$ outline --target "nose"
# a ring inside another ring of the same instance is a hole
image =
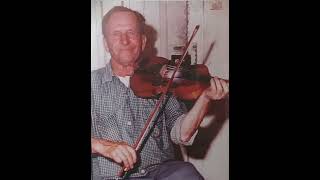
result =
[[[125,45],[129,44],[129,39],[126,33],[123,33],[121,36],[121,42],[124,46]]]

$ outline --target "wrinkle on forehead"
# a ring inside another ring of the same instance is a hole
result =
[[[119,29],[124,28],[131,28],[131,30],[138,30],[138,20],[136,16],[133,13],[129,12],[114,12],[116,13],[112,14],[107,24],[107,30]],[[133,28],[135,29],[132,29]]]

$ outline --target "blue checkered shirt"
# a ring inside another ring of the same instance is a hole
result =
[[[91,75],[91,109],[92,121],[91,125],[92,137],[105,139],[113,141],[124,141],[131,145],[136,141],[150,113],[153,109],[157,100],[153,99],[146,99],[140,98],[134,95],[132,90],[128,88],[120,81],[118,77],[113,75],[110,63],[107,63],[106,67],[93,71]],[[191,145],[196,134],[196,132],[189,142],[184,143],[180,141],[180,127],[186,112],[184,106],[172,97],[167,97],[167,101],[158,117],[154,128],[150,133],[150,135],[139,153],[138,157],[140,158],[137,164],[135,164],[136,169],[132,171],[131,177],[138,177],[146,175],[148,171],[152,170],[160,163],[168,160],[175,159],[174,152],[173,143],[178,144]],[[117,175],[122,167],[110,159],[103,157],[102,156],[92,157],[92,171],[93,179],[117,179]]]

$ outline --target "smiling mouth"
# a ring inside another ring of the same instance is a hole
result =
[[[131,50],[135,49],[135,47],[129,46],[120,46],[119,49],[122,50]]]

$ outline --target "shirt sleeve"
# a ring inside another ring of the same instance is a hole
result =
[[[170,136],[171,140],[176,144],[180,144],[188,146],[188,145],[192,145],[195,137],[197,135],[198,131],[195,132],[192,137],[188,142],[185,142],[181,141],[181,126],[184,118],[187,112],[187,109],[183,103],[179,102],[176,98],[172,97],[170,97],[167,102],[165,110],[167,126],[169,128]]]
[[[95,103],[94,99],[95,99],[94,97],[93,90],[91,87],[91,136],[92,138],[96,138],[100,137],[98,135],[98,131],[99,133],[98,129],[96,121],[97,121],[97,117],[95,109]]]
[[[185,114],[182,115],[176,120],[174,125],[170,133],[171,140],[176,144],[181,144],[187,146],[191,146],[193,143],[196,136],[198,132],[198,130],[196,130],[196,131],[189,140],[190,141],[185,142],[181,141],[181,127],[183,120],[185,116]]]

